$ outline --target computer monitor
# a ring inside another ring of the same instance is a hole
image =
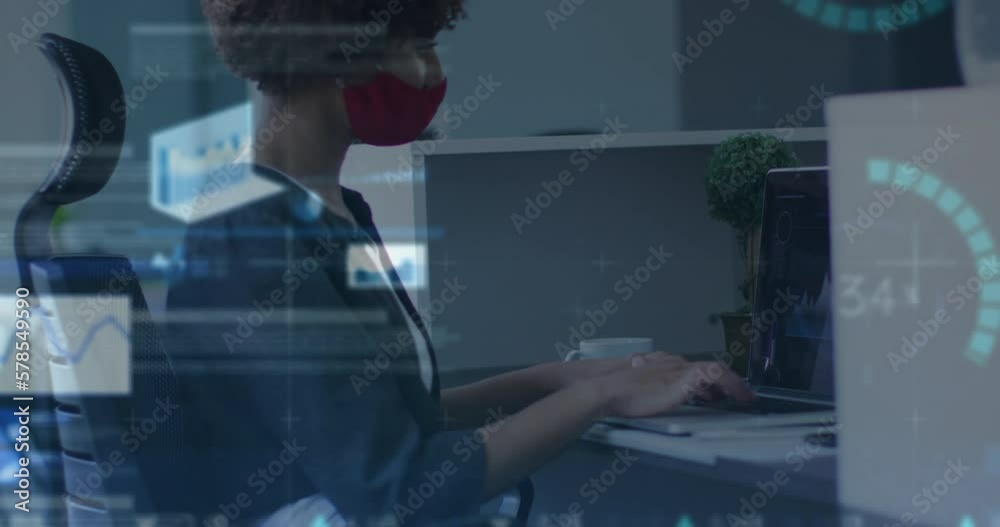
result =
[[[765,186],[759,257],[754,299],[753,320],[749,329],[751,344],[749,379],[760,394],[785,398],[833,403],[832,329],[830,279],[830,227],[827,168],[797,168],[770,171]]]

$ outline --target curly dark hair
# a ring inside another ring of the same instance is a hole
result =
[[[232,72],[239,77],[258,83],[259,89],[270,94],[285,94],[306,86],[320,76],[343,75],[363,66],[365,61],[384,49],[393,39],[410,37],[431,38],[442,30],[454,28],[456,22],[465,16],[463,0],[201,0],[203,10],[210,24],[217,52]]]

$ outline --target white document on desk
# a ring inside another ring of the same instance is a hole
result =
[[[835,422],[835,411],[820,411],[779,414],[755,414],[723,411],[709,408],[686,406],[677,409],[666,415],[647,418],[608,418],[603,421],[615,425],[645,430],[661,434],[684,436],[713,431],[763,429],[783,427],[814,425],[825,425]]]
[[[715,465],[720,458],[762,464],[785,462],[790,458],[805,452],[812,458],[836,455],[836,450],[832,448],[821,448],[808,442],[807,436],[814,431],[799,427],[789,428],[781,434],[774,431],[769,435],[753,435],[707,438],[694,436],[684,437],[670,436],[641,430],[617,428],[603,424],[596,424],[584,435],[585,439],[613,446],[629,448],[677,459],[708,465]]]

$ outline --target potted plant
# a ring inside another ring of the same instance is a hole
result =
[[[750,332],[742,329],[751,322],[750,311],[752,305],[759,253],[764,187],[767,173],[772,169],[798,166],[798,159],[785,142],[773,136],[761,133],[745,133],[726,140],[715,149],[709,163],[706,185],[709,210],[712,217],[727,223],[736,229],[745,272],[739,287],[744,303],[739,310],[717,314],[723,323],[726,349],[733,357],[733,370],[744,375],[747,371]]]

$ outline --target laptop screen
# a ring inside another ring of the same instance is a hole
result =
[[[762,392],[816,400],[833,401],[833,380],[832,344],[830,223],[826,168],[770,172],[765,188],[759,257],[751,335],[750,382]]]

